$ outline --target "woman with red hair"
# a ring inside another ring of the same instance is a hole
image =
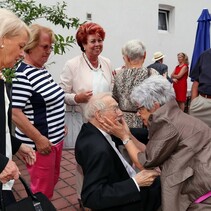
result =
[[[74,138],[72,134],[68,134],[75,140],[70,140],[74,143],[79,131],[81,126],[85,120],[83,116],[83,112],[84,106],[89,100],[91,96],[97,93],[104,92],[111,92],[113,83],[112,68],[110,60],[100,55],[103,50],[103,44],[105,37],[105,32],[103,28],[99,25],[91,22],[86,23],[81,25],[78,30],[76,34],[76,38],[77,42],[81,49],[82,54],[71,59],[67,61],[62,72],[60,76],[60,86],[64,89],[65,95],[66,111],[75,111],[78,117],[77,120],[78,124],[76,129],[73,128],[73,125],[69,125],[69,128],[74,130]]]
[[[81,49],[82,54],[74,58],[67,61],[61,74],[60,77],[61,82],[59,83],[65,92],[65,102],[67,106],[67,110],[70,110],[71,107],[74,106],[76,111],[82,114],[84,105],[89,100],[92,95],[101,92],[107,92],[112,90],[112,86],[113,80],[111,63],[110,60],[104,57],[100,56],[103,49],[103,43],[105,36],[105,32],[103,28],[99,25],[95,23],[86,23],[80,26],[76,34],[76,38],[77,42]]]

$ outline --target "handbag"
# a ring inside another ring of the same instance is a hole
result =
[[[56,209],[49,199],[42,193],[40,192],[33,194],[31,190],[25,181],[22,177],[19,177],[19,178],[25,189],[28,196],[14,203],[4,206],[4,203],[2,195],[2,182],[1,185],[0,191],[1,205],[1,211],[56,211]]]
[[[74,149],[75,147],[75,143],[78,135],[80,131],[81,127],[83,123],[83,119],[81,113],[80,113],[75,110],[75,106],[71,106],[71,109],[67,111],[65,111],[65,123],[68,128],[68,132],[65,138],[64,139],[64,144],[63,148],[66,149]]]

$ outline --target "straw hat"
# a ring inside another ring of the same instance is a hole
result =
[[[160,52],[156,52],[154,53],[152,61],[157,61],[165,57],[165,55],[163,55],[163,53],[159,51]]]

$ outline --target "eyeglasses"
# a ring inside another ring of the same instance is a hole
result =
[[[138,107],[136,112],[139,113],[145,109],[145,107],[143,106],[139,106],[141,107]]]
[[[118,105],[114,105],[112,106],[111,106],[107,108],[103,109],[104,110],[113,110],[116,114],[120,109]]]
[[[44,51],[53,51],[53,46],[45,45],[39,45],[39,47],[43,48]]]

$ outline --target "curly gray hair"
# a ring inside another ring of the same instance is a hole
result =
[[[155,102],[158,102],[161,106],[173,99],[175,99],[175,93],[172,85],[167,79],[160,75],[153,75],[143,81],[140,85],[134,88],[131,94],[131,98],[132,102],[138,106],[143,106],[150,111],[153,107]]]

